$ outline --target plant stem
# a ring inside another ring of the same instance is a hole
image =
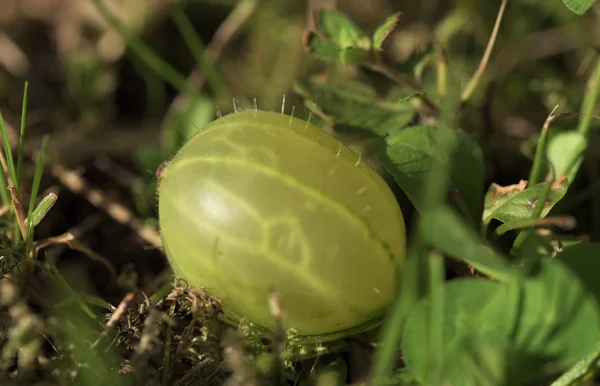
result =
[[[551,217],[547,217],[538,219],[528,219],[516,220],[502,224],[495,231],[497,235],[502,235],[512,230],[519,229],[532,228],[538,226],[555,226],[564,229],[568,230],[572,229],[575,225],[575,219],[570,216],[555,216]]]
[[[4,147],[4,159],[9,175],[9,183],[11,183],[15,186],[18,186],[15,180],[17,179],[16,172],[12,150],[6,126],[3,117],[0,117],[0,133]]]
[[[544,172],[544,168],[546,165],[546,154],[547,142],[549,131],[549,127],[551,123],[555,117],[554,113],[558,106],[556,106],[549,115],[544,123],[536,148],[535,156],[533,164],[528,183],[529,187],[535,185],[542,181],[542,177]]]
[[[598,58],[596,67],[593,75],[593,80],[589,89],[584,98],[579,124],[577,129],[587,140],[588,147],[587,152],[587,172],[589,181],[596,181],[599,173],[594,152],[594,143],[597,136],[591,132],[591,124],[600,91],[600,58]],[[600,227],[599,223],[600,217],[600,197],[594,195],[591,202],[592,220],[592,237],[595,239],[600,236]]]
[[[495,43],[497,35],[504,12],[508,0],[502,0],[502,1],[497,17],[491,36],[483,56],[479,65],[476,71],[473,75],[466,87],[461,96],[461,101],[463,102],[468,100],[477,86],[487,66],[491,52]]]
[[[373,386],[388,385],[392,370],[395,368],[397,353],[400,347],[400,343],[404,324],[409,315],[411,310],[419,297],[419,290],[424,272],[422,270],[422,261],[424,260],[420,254],[422,250],[420,241],[416,240],[411,249],[404,264],[403,273],[398,275],[402,279],[396,299],[391,308],[381,329],[378,347],[375,352],[373,360],[372,381]],[[415,236],[418,239],[419,235]]]
[[[594,115],[594,110],[598,99],[598,95],[600,91],[600,59],[599,57],[597,63],[593,77],[593,81],[589,90],[586,94],[582,105],[582,109],[578,127],[578,131],[585,136],[588,137],[590,133],[591,122]]]
[[[427,262],[429,270],[429,309],[428,318],[429,328],[427,346],[428,344],[427,359],[427,378],[425,384],[435,385],[440,383],[442,364],[444,360],[443,355],[444,333],[444,270],[445,266],[442,254],[436,250],[429,254]]]
[[[448,81],[447,76],[448,71],[447,64],[447,60],[445,52],[441,48],[440,51],[437,55],[437,89],[439,97],[444,97],[447,93],[447,85]]]
[[[18,151],[17,166],[16,179],[15,184],[18,190],[20,183],[22,171],[24,151],[24,143],[26,120],[27,109],[28,91],[28,82],[25,82],[23,99],[22,104],[21,125],[20,129],[19,146]]]
[[[399,73],[394,70],[383,64],[373,63],[363,63],[362,65],[366,68],[379,73],[384,76],[396,83],[400,85],[404,85],[419,93],[418,96],[423,102],[428,110],[427,113],[433,114],[437,114],[438,108],[426,95],[422,93],[420,86],[404,74]]]

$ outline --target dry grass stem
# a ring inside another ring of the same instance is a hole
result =
[[[123,225],[127,226],[134,230],[141,238],[156,248],[162,248],[162,241],[158,232],[156,229],[144,224],[140,219],[136,217],[132,211],[128,209],[123,205],[108,198],[101,190],[91,187],[82,177],[58,164],[53,164],[51,170],[53,175],[72,191],[77,194],[84,196],[91,204],[104,211],[116,221]]]

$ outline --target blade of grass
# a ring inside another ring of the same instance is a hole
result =
[[[12,202],[8,188],[8,179],[4,169],[0,164],[0,195],[4,204],[10,208],[11,212],[13,211]],[[2,116],[0,112],[0,125],[3,125]]]
[[[9,138],[4,119],[0,111],[0,128],[1,132],[0,133],[4,148],[4,152],[9,173],[13,184],[17,187],[16,176],[16,171],[12,151],[10,144]]]
[[[229,98],[225,82],[221,77],[212,62],[206,54],[206,47],[199,35],[195,31],[191,22],[183,10],[181,6],[175,6],[171,14],[174,22],[192,54],[193,54],[206,79],[206,80],[215,95]]]
[[[102,330],[105,327],[103,323],[77,292],[69,285],[62,275],[53,262],[48,259],[46,262],[50,268],[50,269],[53,274],[52,276],[55,280],[76,302],[85,314],[89,316],[91,320],[97,323]]]
[[[17,167],[15,184],[18,190],[19,189],[21,178],[23,162],[24,152],[24,145],[25,131],[27,110],[28,90],[28,82],[25,82],[23,99],[22,104],[21,124],[20,128],[19,145],[17,159]]]
[[[120,35],[131,49],[137,55],[154,71],[180,92],[186,91],[195,92],[192,90],[188,90],[185,77],[163,59],[139,39],[114,16],[100,0],[90,0],[100,14]]]
[[[1,189],[2,199],[7,201],[4,202],[9,208],[11,214],[15,215],[15,208],[13,204],[12,195],[9,187],[13,185],[14,175],[14,162],[12,162],[12,154],[4,120],[2,113],[0,111],[0,137],[4,144],[4,148],[8,148],[10,156],[6,156],[0,147],[0,167],[2,176],[0,182],[2,185]],[[18,221],[13,216],[12,221],[12,231],[15,239],[21,235]],[[11,174],[11,164],[13,169]]]
[[[99,297],[92,295],[82,293],[80,294],[81,298],[89,304],[106,310],[109,312],[111,311],[111,304],[105,300]],[[54,304],[54,308],[68,307],[70,305],[77,302],[76,300],[69,298]]]
[[[39,190],[40,182],[42,177],[44,164],[44,157],[49,138],[49,135],[44,135],[39,152],[33,181],[31,191],[30,201],[28,209],[27,224],[27,236],[26,238],[30,243],[33,239],[34,234],[33,229],[34,227],[32,214],[34,210],[36,198]]]
[[[430,299],[428,316],[429,328],[428,345],[427,378],[425,384],[430,385],[437,385],[441,384],[441,372],[443,359],[443,343],[444,337],[443,333],[444,325],[444,295],[443,286],[445,275],[445,270],[443,256],[438,252],[432,252],[429,256],[428,262],[429,268],[429,299]]]
[[[150,300],[152,304],[154,304],[167,295],[172,291],[173,287],[172,283],[170,282],[166,282],[157,290],[150,296]]]

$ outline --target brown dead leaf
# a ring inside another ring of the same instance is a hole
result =
[[[555,180],[552,184],[551,189],[555,190],[560,189],[563,185],[568,183],[568,180],[566,175],[565,174],[561,174],[558,179]]]
[[[495,183],[491,183],[490,190],[492,193],[492,199],[496,199],[499,196],[503,196],[515,191],[524,191],[527,185],[528,180],[519,180],[521,181],[517,184],[510,185],[505,187]]]

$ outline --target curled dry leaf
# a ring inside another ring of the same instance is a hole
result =
[[[491,199],[495,199],[498,196],[502,196],[517,191],[517,192],[522,191],[526,188],[527,184],[527,180],[520,180],[519,184],[514,184],[504,187],[496,183],[492,183],[490,188],[490,192],[492,195]]]

